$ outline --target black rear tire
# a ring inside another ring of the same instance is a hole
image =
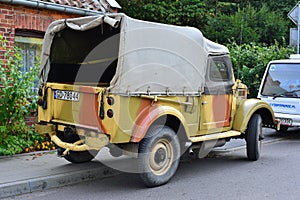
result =
[[[180,145],[178,137],[172,129],[168,127],[158,126],[151,126],[148,131],[145,138],[144,137],[140,143],[139,148],[138,163],[140,175],[141,180],[149,187],[153,187],[165,184],[172,178],[175,173],[177,169],[179,164],[180,150]]]
[[[88,151],[69,151],[68,154],[63,157],[68,161],[72,163],[82,163],[91,161],[97,155],[98,151],[96,150],[92,150]],[[81,139],[78,134],[75,133],[77,132],[70,132],[66,133],[62,132],[58,132],[58,136],[61,140],[65,142],[72,143],[79,141]],[[58,155],[61,156],[65,150],[65,149],[59,147],[57,150]]]
[[[249,160],[255,161],[259,159],[261,150],[261,146],[262,130],[262,119],[260,115],[258,114],[254,114],[249,121],[246,133],[246,140],[247,156]]]
[[[68,155],[64,156],[65,159],[72,163],[82,163],[91,161],[96,156],[97,152],[98,151],[70,151]]]

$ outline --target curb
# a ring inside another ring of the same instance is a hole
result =
[[[105,166],[102,167],[99,167],[94,169],[90,169],[78,171],[71,172],[60,174],[43,177],[14,182],[8,183],[0,184],[0,198],[11,197],[17,195],[25,194],[38,191],[42,191],[48,189],[69,185],[85,181],[107,178],[116,175],[123,173]]]
[[[26,156],[31,156],[39,154],[55,154],[57,150],[44,150],[42,151],[37,151],[25,153],[17,154],[15,154],[11,156],[10,155],[0,156],[0,162],[1,160],[1,159],[14,158]]]

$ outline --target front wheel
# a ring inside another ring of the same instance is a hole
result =
[[[145,138],[140,142],[139,149],[139,157],[138,157],[140,176],[142,180],[148,187],[152,187],[161,185],[167,183],[172,177],[175,173],[177,169],[179,164],[180,150],[180,146],[178,138],[174,131],[168,127],[156,126],[152,126],[148,131]]]
[[[246,140],[247,156],[249,160],[255,161],[259,159],[261,150],[262,129],[262,119],[260,115],[258,114],[254,114],[251,118],[248,125],[246,133]]]

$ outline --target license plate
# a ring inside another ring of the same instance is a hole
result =
[[[290,126],[292,125],[292,119],[286,118],[279,118],[280,122],[281,125],[285,125]]]
[[[56,90],[55,90],[54,93],[54,99],[64,100],[73,101],[79,101],[79,92],[73,91]]]

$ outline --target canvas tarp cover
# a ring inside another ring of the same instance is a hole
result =
[[[107,23],[114,27],[121,26],[120,32],[119,55],[116,73],[110,83],[109,89],[110,93],[129,95],[149,94],[172,95],[180,94],[187,95],[198,95],[202,93],[204,89],[206,72],[208,57],[211,54],[225,54],[230,53],[225,46],[217,44],[203,37],[202,33],[198,29],[190,27],[183,27],[156,23],[133,19],[123,14],[111,14],[105,15],[54,21],[48,28],[45,37],[41,62],[41,76],[40,81],[41,85],[46,83],[50,68],[50,61],[49,57],[52,43],[55,34],[67,27],[80,31],[84,31],[99,26],[103,23]]]

